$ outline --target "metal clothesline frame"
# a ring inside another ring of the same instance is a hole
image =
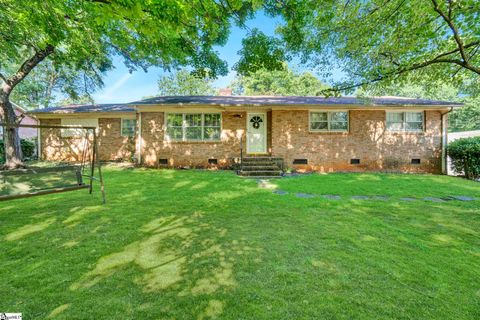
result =
[[[0,122],[0,126],[5,129],[18,128],[54,129],[81,129],[86,130],[87,136],[90,129],[93,135],[93,145],[90,175],[84,175],[81,169],[84,164],[84,159],[82,159],[82,166],[72,165],[74,166],[67,166],[47,168],[35,168],[17,169],[4,171],[0,171],[0,177],[26,174],[30,173],[49,172],[54,172],[74,170],[76,174],[78,185],[47,189],[38,191],[15,195],[10,195],[0,196],[0,201],[37,196],[42,195],[72,191],[82,189],[89,189],[89,193],[92,194],[93,190],[93,181],[97,179],[100,183],[100,187],[102,196],[102,203],[106,204],[105,190],[100,160],[98,154],[98,144],[96,127],[88,126],[76,126],[48,125],[13,124],[9,124]],[[89,181],[88,185],[83,183],[82,176],[88,177]],[[98,179],[95,175],[95,165],[98,170]],[[83,157],[85,157],[85,149],[84,153]]]

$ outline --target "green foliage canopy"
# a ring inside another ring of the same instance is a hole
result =
[[[122,1],[110,0],[88,1],[60,1],[56,0],[30,1],[3,0],[0,15],[0,69],[4,80],[9,80],[9,74],[3,74],[7,66],[20,66],[28,59],[42,51],[55,66],[62,65],[74,70],[88,70],[98,76],[112,67],[111,57],[119,54],[130,69],[145,68],[153,65],[166,68],[179,65],[190,65],[197,69],[207,68],[211,76],[227,74],[226,62],[221,61],[212,47],[224,44],[227,39],[232,15],[241,20],[245,19],[253,10],[253,4],[248,1],[229,1],[228,5],[222,1],[193,1],[187,5],[182,1]]]
[[[242,95],[250,95],[254,96],[259,95],[297,96],[312,96],[319,95],[326,87],[319,79],[309,72],[302,73],[289,69],[287,65],[283,64],[281,70],[273,70],[261,69],[254,72],[247,76],[238,76],[231,85],[235,94]]]
[[[415,70],[422,70],[423,76],[427,74],[433,79],[444,79],[461,82],[465,74],[476,79],[470,84],[478,86],[478,78],[480,74],[480,25],[479,20],[480,2],[476,0],[441,1],[435,0],[353,0],[333,0],[275,1],[267,2],[267,12],[274,16],[279,15],[283,17],[284,23],[278,30],[290,51],[302,55],[303,61],[318,67],[328,75],[332,66],[339,65],[348,76],[348,80],[337,84],[335,88],[349,91],[361,85],[398,79]]]
[[[282,46],[282,42],[279,39],[265,35],[264,33],[257,29],[253,29],[242,41],[242,48],[238,53],[240,57],[239,61],[235,64],[233,69],[240,75],[247,76],[259,70],[264,69],[271,71],[274,70],[283,70],[283,62],[288,59]]]
[[[213,80],[210,78],[203,78],[195,74],[188,71],[188,70],[183,69],[169,75],[162,76],[158,82],[159,90],[159,94],[163,96],[171,96],[194,95],[214,95],[216,91],[212,84]]]

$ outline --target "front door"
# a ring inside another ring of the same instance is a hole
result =
[[[266,113],[248,113],[247,118],[247,153],[252,154],[261,154],[267,152],[267,120]]]

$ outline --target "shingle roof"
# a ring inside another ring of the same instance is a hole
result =
[[[159,96],[129,103],[137,105],[179,104],[210,105],[367,105],[390,106],[406,105],[419,106],[451,106],[456,105],[461,106],[461,103],[411,98],[397,97],[378,97],[368,98],[346,97],[337,97],[305,96]]]
[[[318,105],[367,106],[400,106],[459,107],[463,105],[462,103],[433,100],[398,97],[378,97],[368,98],[346,97],[322,97],[312,96],[308,97],[296,96],[161,96],[123,104],[94,104],[70,105],[55,107],[51,107],[37,110],[31,113],[77,113],[100,112],[135,112],[134,105],[169,105],[173,106],[186,105],[229,106],[258,106],[262,105],[269,106],[296,106],[307,105],[311,106]]]
[[[71,105],[67,105],[56,107],[50,107],[33,111],[31,112],[35,114],[42,113],[55,113],[59,114],[78,113],[103,112],[135,112],[134,106],[129,104],[73,104]]]

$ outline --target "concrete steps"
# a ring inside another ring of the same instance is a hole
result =
[[[246,177],[263,178],[281,177],[283,174],[281,167],[277,164],[282,161],[284,161],[280,158],[266,157],[247,157],[243,159],[239,175]]]

